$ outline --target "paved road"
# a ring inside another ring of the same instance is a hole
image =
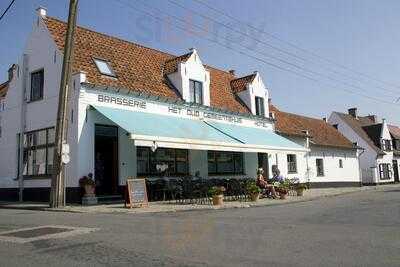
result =
[[[363,192],[300,203],[277,206],[232,210],[183,212],[172,214],[145,214],[141,215],[117,214],[88,214],[62,213],[16,210],[0,210],[0,231],[43,225],[60,225],[94,227],[101,229],[92,233],[59,239],[42,240],[24,244],[19,244],[0,241],[0,266],[80,266],[84,265],[99,266],[103,265],[158,266],[334,266],[400,266],[400,187],[392,187],[383,192],[375,191]]]

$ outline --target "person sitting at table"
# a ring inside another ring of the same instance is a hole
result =
[[[263,170],[261,167],[257,172],[257,178],[256,183],[258,187],[262,189],[266,189],[271,195],[273,198],[277,198],[277,196],[275,188],[272,184],[270,184],[264,179],[263,174]]]

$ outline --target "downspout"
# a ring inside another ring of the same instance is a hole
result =
[[[20,122],[19,147],[19,157],[18,164],[19,162],[18,170],[19,178],[18,176],[19,192],[19,201],[22,202],[23,200],[24,182],[23,178],[24,160],[24,136],[26,124],[26,112],[27,88],[28,66],[28,55],[24,53],[23,58],[22,75],[21,110]]]
[[[360,163],[360,159],[361,155],[365,153],[365,149],[363,148],[359,148],[357,144],[358,143],[355,143],[357,151],[357,156],[359,165],[359,171],[360,183],[360,187],[364,186],[363,185],[362,178],[362,169]],[[358,151],[361,151],[360,154]]]
[[[310,176],[309,159],[309,155],[310,151],[308,151],[306,153],[306,162],[307,178],[307,183],[310,183]],[[305,146],[307,150],[311,149],[310,148],[310,141],[309,134],[308,130],[303,130],[305,131],[301,131],[306,135],[306,144]]]

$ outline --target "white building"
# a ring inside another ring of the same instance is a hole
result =
[[[94,174],[97,195],[121,195],[127,177],[141,177],[152,178],[160,175],[160,162],[169,166],[163,174],[172,177],[178,176],[225,177],[233,178],[254,177],[259,166],[270,174],[272,165],[277,165],[285,177],[297,177],[305,181],[307,148],[274,133],[274,120],[269,117],[268,92],[258,72],[239,78],[232,73],[205,66],[196,50],[192,49],[186,54],[178,57],[79,27],[75,37],[73,75],[70,84],[68,134],[71,160],[66,166],[67,201],[79,201],[79,178],[90,173]],[[22,57],[13,68],[4,101],[6,107],[1,111],[0,164],[0,198],[16,199],[21,191],[25,200],[48,200],[52,167],[54,135],[66,24],[56,19],[47,17],[44,9],[40,9]],[[288,154],[299,173],[288,173]]]
[[[328,187],[357,186],[361,186],[359,162],[358,157],[361,150],[356,146],[332,126],[323,119],[317,119],[295,114],[285,112],[278,110],[275,106],[271,105],[270,110],[274,113],[276,120],[275,126],[276,132],[288,138],[294,142],[310,150],[306,155],[306,173],[300,173],[295,167],[288,171],[305,177],[312,187]],[[290,155],[287,160],[290,161]]]
[[[399,150],[400,148],[394,125],[392,128],[394,135],[392,136],[387,123],[384,119],[379,123],[375,115],[363,116],[359,116],[357,112],[357,108],[348,109],[348,114],[337,112],[332,112],[328,122],[338,129],[341,133],[364,149],[363,153],[360,154],[360,164],[362,172],[362,180],[363,184],[374,184],[391,183],[399,180]]]

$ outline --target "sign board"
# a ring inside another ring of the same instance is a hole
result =
[[[127,196],[126,194],[125,201],[125,206],[129,206],[129,208],[133,208],[135,206],[147,206],[148,204],[148,199],[147,194],[146,183],[145,179],[127,179],[126,184]]]

